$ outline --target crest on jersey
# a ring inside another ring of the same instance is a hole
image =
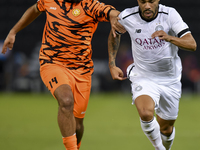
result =
[[[80,9],[76,9],[78,8],[72,10],[72,14],[75,16],[79,16],[81,12]]]
[[[165,30],[163,29],[165,28],[161,25],[158,25],[157,27],[156,25],[155,31]]]

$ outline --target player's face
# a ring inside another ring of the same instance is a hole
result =
[[[138,1],[138,5],[139,5],[142,17],[146,19],[146,20],[150,20],[156,17],[156,16],[158,12],[158,8],[159,2],[161,0],[136,0]]]

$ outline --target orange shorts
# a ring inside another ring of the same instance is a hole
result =
[[[40,67],[40,74],[43,81],[46,86],[54,97],[54,92],[60,85],[67,84],[70,86],[74,97],[74,116],[78,118],[84,118],[87,107],[89,100],[90,93],[91,87],[91,75],[80,75],[60,65],[56,64],[46,64]]]

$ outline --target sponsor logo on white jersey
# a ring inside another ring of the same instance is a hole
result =
[[[140,29],[136,29],[135,33],[141,33],[142,30]]]
[[[141,45],[139,46],[143,46],[143,49],[147,50],[151,50],[164,46],[166,42],[164,42],[166,41],[158,38],[151,39],[153,38],[144,38],[146,39],[137,38],[135,39],[136,44]]]

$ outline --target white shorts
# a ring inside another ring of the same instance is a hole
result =
[[[179,81],[176,83],[167,85],[161,85],[146,77],[141,76],[136,73],[133,68],[132,72],[134,72],[135,73],[130,73],[129,70],[131,68],[128,68],[127,73],[129,74],[127,75],[132,83],[131,85],[133,97],[132,96],[133,102],[132,104],[134,104],[135,99],[139,96],[143,95],[147,95],[151,97],[154,100],[155,104],[155,111],[158,116],[165,120],[176,120],[178,116],[179,106],[179,100],[181,96],[181,82]]]

